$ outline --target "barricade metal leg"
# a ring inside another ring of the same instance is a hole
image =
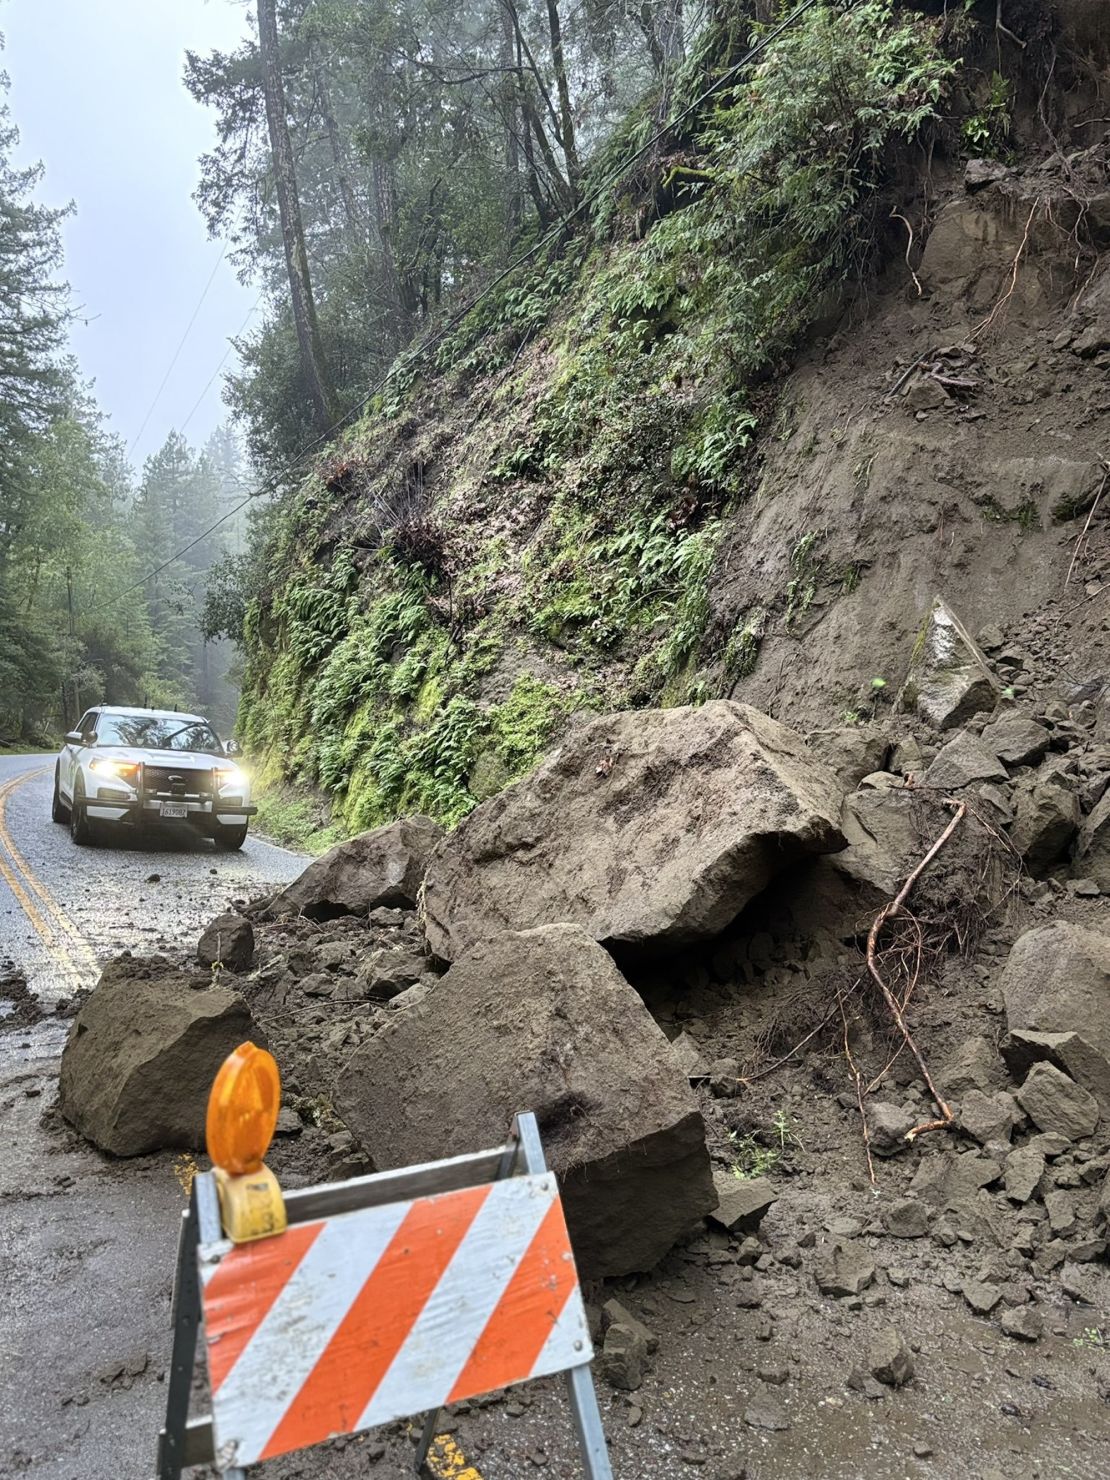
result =
[[[599,1408],[590,1368],[585,1366],[570,1369],[566,1374],[574,1423],[589,1480],[612,1480],[612,1471]]]
[[[173,1315],[174,1330],[171,1363],[167,1387],[167,1403],[165,1425],[159,1436],[157,1463],[158,1480],[180,1480],[184,1458],[184,1444],[200,1317],[200,1309],[197,1267],[198,1221],[196,1192],[191,1193],[189,1209],[182,1215],[182,1221],[174,1286]]]

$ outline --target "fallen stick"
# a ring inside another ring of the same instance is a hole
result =
[[[940,1119],[923,1124],[907,1133],[906,1140],[913,1141],[916,1136],[929,1130],[950,1127],[954,1122],[954,1114],[933,1083],[926,1064],[910,1032],[900,1005],[877,967],[876,958],[877,942],[884,926],[901,913],[907,898],[921,875],[943,848],[967,813],[967,804],[946,797],[945,804],[956,808],[955,814],[945,829],[905,881],[896,898],[883,908],[875,918],[868,936],[866,955],[868,970],[880,990],[906,1045],[914,1056],[923,1078],[940,1113]]]
[[[870,1181],[873,1188],[877,1187],[877,1182],[871,1148],[870,1132],[865,1109],[865,1092],[860,1071],[851,1052],[849,1038],[849,1027],[847,1015],[844,1009],[844,999],[842,994],[838,993],[837,1000],[842,1015],[844,1052],[855,1083],[857,1102],[861,1119],[862,1131]]]
[[[1110,464],[1103,463],[1109,469],[1103,479],[1092,505],[1081,533],[1076,543],[1065,580],[1064,585],[1069,584],[1080,552],[1083,547],[1093,519],[1098,508],[1103,493],[1110,478]]]

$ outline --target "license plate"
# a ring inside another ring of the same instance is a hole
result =
[[[188,810],[185,804],[164,803],[161,803],[160,814],[163,819],[183,819],[187,818]]]

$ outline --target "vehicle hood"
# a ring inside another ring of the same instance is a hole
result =
[[[127,762],[137,762],[158,767],[184,771],[197,770],[209,770],[218,765],[229,766],[234,763],[226,757],[198,752],[170,751],[153,747],[99,746],[93,749],[92,755]]]

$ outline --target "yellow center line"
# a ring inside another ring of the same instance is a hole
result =
[[[425,1464],[427,1471],[437,1480],[483,1480],[479,1470],[469,1462],[450,1435],[438,1435],[429,1450]]]
[[[69,935],[88,968],[95,972],[96,961],[90,947],[50,893],[35,877],[33,871],[12,840],[6,821],[6,805],[11,794],[20,786],[43,775],[43,769],[20,774],[0,787],[0,843],[9,855],[9,862],[0,855],[0,873],[43,942],[49,956],[58,969],[80,981],[86,973],[78,966],[62,936]],[[42,908],[41,912],[31,894],[35,895]]]

